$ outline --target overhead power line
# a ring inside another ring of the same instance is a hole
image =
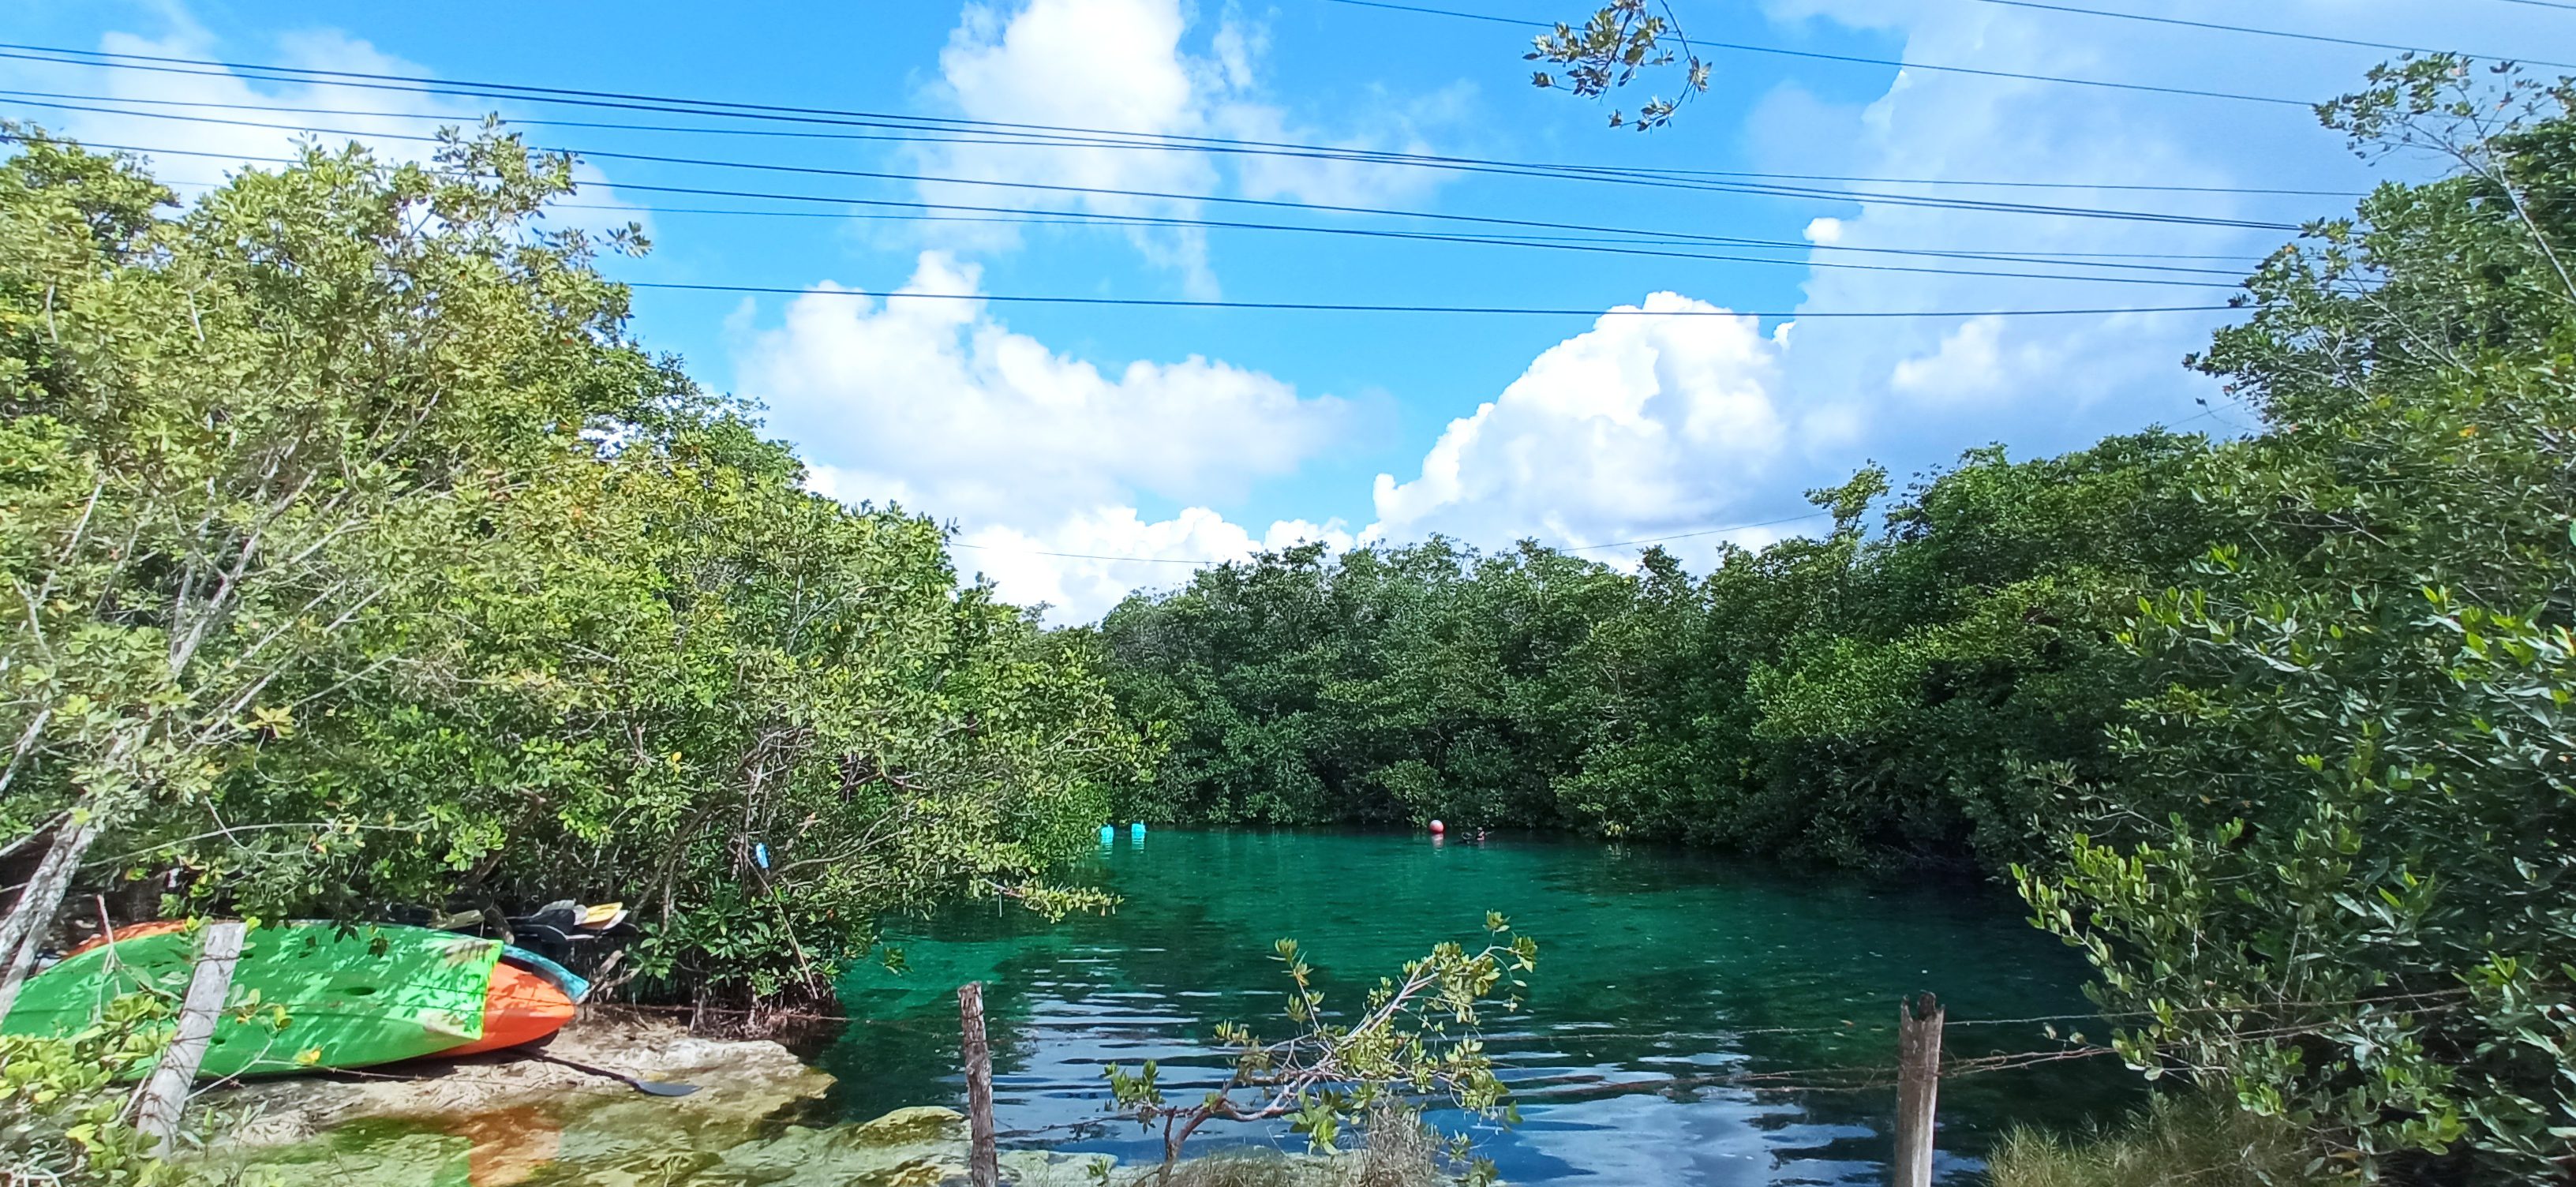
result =
[[[1129,225],[1285,231],[1413,241],[1445,242],[1720,262],[1854,270],[2234,289],[2239,281],[2169,279],[1863,263],[1673,251],[1608,244],[1586,245],[1494,235],[1476,236],[1427,232],[1151,216],[1093,214],[1088,217]],[[648,193],[670,193],[845,205],[852,204],[925,210],[1011,212],[1011,208],[864,198],[836,195],[806,195],[617,182],[611,188]],[[1620,234],[1673,234],[1690,241],[1723,244],[1729,240],[1670,232],[1636,232],[1621,228],[1423,212],[1386,212],[1406,217],[1493,225]],[[2050,266],[2156,271],[2232,277],[2237,274],[2224,269],[2026,257],[1949,255],[1955,257]],[[261,158],[217,151],[100,143],[91,146],[114,151],[190,156],[275,164],[294,164],[293,158]],[[432,139],[392,134],[390,139]],[[1769,241],[1768,245],[1787,246],[1786,241]]]
[[[2547,67],[2576,69],[2576,63],[2550,61],[2513,55],[2478,54],[2309,33],[2252,27],[2112,10],[2097,9],[2032,0],[1979,0],[1979,2],[2005,6],[2265,37],[2419,54],[2454,54],[2500,61],[2509,60]]]
[[[2142,267],[2233,276],[2242,274],[2232,269],[2172,268],[2154,265],[2125,265],[2095,261],[2138,259],[2230,261],[2259,264],[2261,256],[2232,254],[2031,252],[2018,255],[1959,249],[1883,248],[1820,244],[1803,240],[1736,240],[1751,246],[2043,263],[2084,264],[2097,267]],[[653,216],[676,215],[983,223],[1050,226],[1129,226],[1082,213],[989,216],[802,210],[767,210],[654,206],[648,209]],[[1490,240],[1505,245],[1644,243],[1682,246],[1697,241],[1574,236],[1513,235]],[[1190,220],[1170,220],[1171,225],[1227,227],[1341,233],[1344,229],[1260,224],[1203,224]],[[630,212],[640,208],[608,203],[551,202],[548,208]],[[1476,243],[1485,239],[1423,232],[1405,234],[1409,238]],[[170,183],[208,188],[222,183],[192,181]],[[1166,221],[1138,215],[1137,223],[1157,226]]]
[[[889,292],[876,295],[943,299],[966,298],[1005,302],[1361,312],[1478,314],[1695,316],[1700,315],[1774,317],[1960,317],[2221,311],[2235,306],[2219,305],[1992,310],[1957,313],[1888,311],[1764,313],[1718,310],[1690,311],[1603,310],[1576,308],[1321,303],[1317,302],[1246,302]],[[859,290],[818,290],[773,286],[740,286],[640,282],[629,282],[632,287],[800,295],[810,291],[828,295],[871,295]],[[102,144],[90,147],[141,153],[157,153],[294,165],[292,158],[265,158],[210,151]],[[1962,270],[1884,269],[2027,278],[2143,282],[2127,278],[2089,277],[2031,273],[1999,273]],[[764,195],[626,184],[621,189],[784,198],[790,195]],[[1726,257],[1728,262],[1801,263],[1750,257]],[[2223,287],[2210,282],[2156,281],[2161,284]],[[843,198],[807,197],[811,201],[841,203],[855,200]],[[1869,267],[1864,265],[1812,264],[1808,266]],[[1495,240],[1506,245],[1524,245],[1508,240]],[[1718,259],[1712,255],[1687,258]]]
[[[403,93],[515,99],[617,109],[674,112],[735,119],[920,130],[998,130],[1015,134],[1050,133],[1121,138],[1125,141],[1204,146],[1211,151],[1253,148],[1378,163],[1447,167],[1495,167],[1550,170],[1569,175],[1598,176],[1651,173],[1610,167],[1536,165],[1437,155],[1346,149],[1286,142],[1086,128],[1074,126],[907,115],[869,111],[752,103],[506,83],[445,81],[427,77],[342,71],[0,42],[0,57],[127,70],[311,84],[317,79],[334,80],[334,85]]]
[[[1722,309],[1650,310],[1630,305],[1606,309],[1586,307],[1542,307],[1128,298],[976,293],[942,293],[896,290],[876,292],[853,289],[629,281],[628,287],[659,290],[894,299],[922,299],[1092,306],[1424,314],[1613,317],[1713,317],[1805,320],[1811,318],[1860,319],[2123,315],[2230,311],[2238,306],[2221,304],[2127,307],[2055,308],[1952,311],[1892,310],[1838,310],[1749,311]]]
[[[2312,109],[2313,101],[2284,97],[2255,95],[2190,88],[2060,76],[1790,49],[1784,47],[1706,40],[1693,36],[1688,43],[1695,49],[1712,49],[1914,70],[2144,92]],[[1553,29],[1554,23],[1377,0],[1329,0],[1334,3],[1531,28]]]
[[[1842,203],[1857,202],[1969,211],[2276,230],[2297,230],[2295,223],[2098,207],[2057,205],[1745,182],[1681,181],[1602,177],[1598,180],[1708,191]],[[892,180],[1271,208],[1430,218],[1455,217],[1363,206],[969,177],[947,177],[883,170],[863,170],[568,148],[558,148],[592,158],[881,180]],[[127,115],[218,122],[214,117],[175,116],[161,113],[121,112]],[[350,132],[320,128],[332,134],[404,138],[406,134]]]
[[[1722,178],[1729,179],[1966,187],[2358,198],[2366,195],[2359,190],[2011,179],[1901,177],[1520,162],[1474,158],[1389,155],[1372,150],[1328,149],[1310,155],[1360,163],[1432,168],[1451,162],[1507,166],[1517,169],[1560,171],[1548,174],[1582,181],[1595,174],[1656,179]],[[798,131],[769,128],[627,123],[509,116],[505,122],[517,126],[770,138],[893,143],[932,143],[1047,148],[1084,147],[1181,152],[1226,152],[1266,156],[1308,156],[1281,150],[1053,135],[977,131],[973,136],[906,136],[889,134]],[[0,96],[36,101],[59,100],[40,107],[90,103],[428,121],[453,124],[471,118],[466,115],[99,95],[0,89]],[[147,115],[117,108],[118,114]]]

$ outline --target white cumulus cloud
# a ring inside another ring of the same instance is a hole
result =
[[[1891,386],[1896,393],[1937,401],[1963,402],[2001,399],[2026,388],[2028,377],[2050,375],[2057,362],[2050,339],[2022,336],[2008,344],[2005,318],[1985,315],[1958,324],[1931,353],[1898,360],[1891,375]]]
[[[971,3],[939,57],[940,74],[925,101],[975,120],[1131,133],[1163,147],[1125,147],[1093,142],[944,144],[917,154],[926,175],[919,188],[927,201],[1138,217],[1199,218],[1205,197],[1222,193],[1312,203],[1379,204],[1422,195],[1444,179],[1440,171],[1311,157],[1227,156],[1171,149],[1166,137],[1218,137],[1379,151],[1429,152],[1422,124],[1456,118],[1469,92],[1453,87],[1411,104],[1385,96],[1367,106],[1368,122],[1341,134],[1312,128],[1264,96],[1261,75],[1268,42],[1262,27],[1227,6],[1212,32],[1200,38],[1184,0],[1028,0],[1026,4]],[[1139,225],[1126,234],[1148,261],[1179,274],[1190,293],[1206,298],[1218,293],[1203,229]],[[1016,242],[1009,227],[940,231],[942,245],[996,251]],[[1069,188],[1053,191],[970,183],[1032,180]]]
[[[2362,190],[2370,179],[2305,107],[2164,95],[1932,69],[1904,69],[1872,101],[1851,106],[1819,99],[1797,82],[1782,83],[1747,116],[1746,133],[1766,168],[1886,180],[1849,183],[1859,197],[1807,224],[1812,261],[2029,273],[2075,273],[2190,284],[2111,283],[1820,268],[1806,281],[1798,350],[1785,369],[1786,390],[1820,431],[1805,435],[1812,483],[1874,455],[1903,469],[1946,462],[1962,449],[2002,439],[2026,455],[2082,446],[2104,434],[2190,416],[2216,386],[2179,365],[2228,314],[2205,312],[1983,317],[1830,317],[1826,314],[2224,305],[2235,279],[2294,232],[2187,219],[2293,223],[2350,208],[2350,198],[2248,193],[2264,187]],[[2260,39],[2003,6],[1872,0],[1766,0],[1775,22],[1827,21],[1888,36],[1905,62],[2317,100],[2351,88],[2374,55],[2365,50],[2288,53]],[[2325,23],[2399,40],[2423,34],[2423,7],[2396,0],[2285,0],[2267,23],[2289,28]],[[2213,22],[2242,18],[2244,7],[2217,0],[2171,0],[2157,14]],[[2012,204],[2011,212],[1918,204],[1907,195]],[[1996,260],[1879,254],[1924,248],[2015,257]],[[2144,212],[2157,218],[2087,217],[2106,211]]]
[[[1786,338],[1763,335],[1755,317],[1727,315],[1716,306],[1666,291],[1598,319],[1592,328],[1546,350],[1492,401],[1448,425],[1409,482],[1381,473],[1374,485],[1375,522],[1366,538],[1405,541],[1438,531],[1484,545],[1527,536],[1579,546],[1702,528],[1739,505],[1788,446],[1792,429],[1776,398]]]
[[[1348,424],[1350,408],[1336,397],[1307,397],[1270,375],[1199,357],[1107,367],[1065,355],[1000,323],[977,299],[978,269],[936,250],[923,253],[904,293],[949,294],[939,300],[868,295],[828,286],[790,301],[775,327],[736,326],[736,389],[768,406],[772,427],[796,441],[813,464],[814,488],[848,501],[894,502],[959,523],[966,565],[991,575],[1015,601],[1049,603],[1078,620],[1102,612],[1126,590],[1186,574],[1186,567],[1158,561],[1234,559],[1251,553],[1257,537],[1206,509],[1205,502],[1239,497],[1257,479],[1289,473],[1333,442]],[[1257,540],[1264,547],[1306,538],[1349,540],[1339,525],[1277,524]],[[1137,508],[1140,495],[1188,505],[1170,520],[1148,521]]]
[[[1167,520],[1149,521],[1130,506],[1102,506],[1081,510],[1046,528],[1029,531],[997,524],[963,533],[956,539],[960,567],[992,579],[1000,596],[1017,604],[1047,606],[1054,621],[1087,621],[1098,617],[1132,592],[1182,585],[1197,566],[1245,559],[1258,552],[1318,541],[1337,553],[1352,546],[1353,534],[1339,523],[1276,522],[1259,537],[1207,507],[1189,507]]]
[[[1235,496],[1253,479],[1287,473],[1332,441],[1346,419],[1346,404],[1333,397],[1308,398],[1269,375],[1194,356],[1174,362],[1135,361],[1113,369],[1056,353],[1035,338],[1008,330],[975,299],[980,269],[935,250],[921,254],[914,277],[897,293],[936,293],[949,299],[887,299],[826,285],[789,303],[779,327],[750,331],[737,352],[738,388],[771,408],[773,425],[801,443],[811,457],[847,475],[867,475],[924,501],[923,509],[971,520],[1028,517],[1072,504],[1093,504],[1139,490],[1176,501]]]
[[[155,175],[184,197],[195,196],[241,166],[270,169],[298,154],[300,142],[317,141],[328,150],[356,140],[387,161],[422,161],[437,149],[429,138],[442,124],[473,128],[492,109],[466,100],[318,81],[297,83],[247,79],[225,68],[211,66],[180,72],[97,69],[24,61],[0,62],[0,78],[13,88],[82,96],[52,108],[30,104],[43,126],[90,145],[131,147],[152,159]],[[435,72],[333,29],[302,29],[282,33],[257,56],[290,68],[427,77]],[[176,4],[154,7],[172,27],[159,37],[113,31],[100,38],[99,49],[110,53],[186,59],[226,58],[214,38]],[[598,169],[585,163],[575,165],[581,207],[555,211],[550,221],[594,230],[650,220],[645,209],[617,198]],[[332,115],[263,108],[315,109]]]

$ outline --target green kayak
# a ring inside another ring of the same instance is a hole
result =
[[[498,941],[406,926],[294,923],[255,927],[247,936],[227,1000],[200,1071],[213,1077],[380,1064],[432,1054],[481,1038],[487,995],[502,948]],[[194,932],[148,928],[75,953],[28,981],[0,1028],[0,1035],[70,1035],[93,1024],[107,1000],[149,987],[177,996],[189,982],[198,945]],[[253,1004],[284,1008],[283,1026],[265,1009],[244,1020],[238,1007]]]

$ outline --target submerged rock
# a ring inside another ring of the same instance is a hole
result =
[[[955,1109],[935,1106],[903,1107],[856,1127],[850,1134],[851,1140],[860,1143],[886,1145],[961,1140],[967,1135],[967,1117]]]
[[[681,1097],[646,1096],[623,1084],[519,1052],[253,1084],[202,1098],[219,1120],[208,1157],[256,1176],[292,1183],[333,1181],[391,1187],[508,1187],[525,1182],[586,1187],[758,1187],[811,1184],[838,1187],[963,1187],[967,1182],[967,1120],[953,1108],[907,1107],[864,1123],[817,1126],[792,1123],[795,1106],[819,1096],[833,1081],[774,1042],[702,1039],[662,1021],[614,1016],[582,1020],[543,1049],[550,1054],[641,1078],[690,1083],[700,1091]],[[1025,1187],[1072,1187],[1096,1182],[1107,1158],[1011,1150],[1001,1155],[1005,1181]]]
[[[516,1118],[508,1126],[542,1126],[542,1119],[579,1117],[610,1129],[627,1120],[668,1141],[673,1131],[750,1126],[796,1102],[819,1096],[833,1081],[773,1041],[706,1040],[668,1022],[631,1015],[604,1014],[569,1025],[539,1052],[639,1078],[696,1084],[700,1091],[678,1098],[645,1097],[618,1081],[517,1051],[251,1083],[203,1100],[227,1118],[220,1147],[238,1151],[298,1142],[361,1121],[411,1121],[433,1129],[471,1129],[496,1117]]]
[[[689,1182],[708,1184],[846,1184],[852,1187],[961,1187],[969,1182],[966,1118],[952,1109],[912,1106],[864,1123],[820,1128],[790,1127],[777,1136],[735,1147]],[[1074,1156],[1029,1150],[1003,1152],[1000,1159],[1004,1181],[1026,1187],[1071,1187],[1098,1181],[1089,1168],[1114,1162],[1105,1156]]]

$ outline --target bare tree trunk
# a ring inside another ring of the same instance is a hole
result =
[[[176,1035],[137,1094],[136,1125],[150,1139],[152,1156],[168,1158],[193,1084],[225,1002],[243,946],[246,928],[242,922],[217,922],[204,927],[199,955],[178,1016]]]
[[[96,817],[76,817],[63,823],[30,881],[5,916],[0,916],[0,981],[0,1017],[6,1017],[68,892],[81,861],[99,833]]]
[[[971,981],[957,990],[961,1014],[962,1045],[961,1054],[965,1067],[970,1127],[969,1171],[972,1187],[998,1187],[999,1181],[992,1095],[991,1064],[985,1022],[981,983]]]
[[[1935,996],[1926,992],[1917,1000],[1903,1001],[1900,1006],[1898,1110],[1896,1121],[1896,1151],[1891,1180],[1894,1187],[1929,1187],[1932,1182],[1941,1043],[1945,1012]]]

